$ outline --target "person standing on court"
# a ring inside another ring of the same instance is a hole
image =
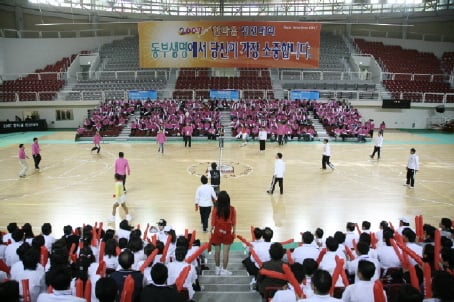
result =
[[[99,154],[101,149],[101,148],[100,144],[102,140],[102,136],[100,135],[99,131],[96,131],[95,135],[93,137],[93,142],[94,146],[91,150],[92,153],[95,150],[97,150],[97,154]]]
[[[164,143],[165,143],[167,139],[165,133],[165,129],[163,128],[159,130],[156,136],[156,143],[159,145],[158,152],[164,153]]]
[[[267,135],[267,131],[263,128],[265,127],[261,127],[258,134],[259,142],[259,148],[260,152],[261,152],[265,151],[266,145]]]
[[[210,168],[207,172],[209,173],[210,179],[210,183],[214,190],[217,196],[219,194],[220,190],[220,171],[217,167],[217,166],[216,162],[212,162],[211,165],[211,170]]]
[[[410,188],[414,188],[414,184],[415,180],[414,177],[416,173],[419,169],[419,158],[417,154],[416,156],[416,152],[415,148],[411,148],[410,150],[410,154],[408,160],[406,170],[407,168],[406,180],[406,184],[403,184]]]
[[[38,142],[38,138],[36,137],[33,138],[32,150],[32,154],[34,161],[35,169],[39,171],[39,166],[41,159],[40,151],[40,147]]]
[[[331,152],[330,149],[330,145],[328,141],[329,140],[325,138],[323,141],[324,146],[323,146],[322,165],[322,169],[325,170],[326,170],[326,165],[327,165],[333,170],[334,170],[334,166],[333,165],[330,161]]]
[[[117,174],[121,176],[122,177],[123,187],[124,192],[127,192],[125,185],[126,181],[126,174],[129,175],[130,175],[130,169],[129,165],[128,160],[124,158],[124,154],[123,152],[119,152],[119,157],[115,162],[115,174]]]
[[[30,158],[26,155],[25,150],[24,144],[20,144],[19,146],[19,150],[18,155],[19,162],[22,168],[19,174],[19,177],[24,178],[26,175],[27,170],[28,172],[28,165],[26,159]]]
[[[383,132],[380,130],[377,137],[376,136],[375,143],[373,152],[370,156],[371,160],[372,158],[373,160],[375,153],[377,153],[377,157],[378,161],[380,158],[380,154],[381,148],[383,144]]]
[[[184,128],[183,126],[182,133],[183,131],[183,136],[185,147],[187,147],[191,148],[191,143],[193,131],[193,128],[188,122]]]
[[[202,175],[200,180],[202,184],[197,188],[195,196],[195,211],[199,211],[202,225],[204,233],[208,232],[208,222],[211,211],[213,205],[213,201],[217,200],[216,194],[212,186],[208,184],[208,179],[206,175]]]
[[[275,158],[274,173],[273,182],[270,190],[267,191],[268,194],[273,194],[274,192],[275,187],[276,183],[279,183],[280,193],[281,194],[283,194],[283,181],[284,175],[286,168],[285,163],[282,158],[283,156],[281,152],[277,153]]]
[[[218,134],[217,132],[219,144],[219,148],[222,149],[224,148],[224,126],[220,125],[222,126],[218,129]]]

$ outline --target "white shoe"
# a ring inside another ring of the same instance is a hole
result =
[[[225,269],[221,269],[220,274],[220,275],[227,276],[232,275],[232,272]]]
[[[221,267],[217,267],[217,265],[215,269],[215,274],[218,275],[220,275],[222,270]]]
[[[132,218],[131,215],[127,214],[126,216],[126,220],[129,221],[131,221]]]

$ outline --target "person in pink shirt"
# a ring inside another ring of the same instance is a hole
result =
[[[100,142],[102,141],[102,137],[99,132],[100,131],[96,131],[96,133],[93,137],[93,140],[94,146],[91,150],[92,153],[95,150],[97,150],[97,154],[99,154],[101,149]]]
[[[32,150],[32,154],[34,161],[35,169],[39,171],[39,164],[41,160],[40,149],[37,136],[34,138],[33,139]]]
[[[123,184],[123,189],[125,192],[127,191],[125,186],[126,180],[126,174],[129,175],[130,175],[130,169],[129,165],[128,160],[124,158],[124,154],[123,152],[119,152],[119,157],[115,162],[115,174],[121,175]]]
[[[26,155],[25,150],[24,144],[20,144],[19,146],[19,150],[18,155],[19,162],[22,168],[19,174],[19,177],[24,178],[26,175],[27,170],[28,172],[28,165],[26,161],[26,159],[28,159],[30,158]]]
[[[160,129],[162,130],[159,130],[156,136],[156,143],[159,144],[158,152],[164,153],[164,144],[166,141],[165,129]]]
[[[188,122],[184,128],[183,126],[182,132],[185,145],[186,148],[188,145],[190,149],[191,147],[191,143],[193,131],[193,128]]]

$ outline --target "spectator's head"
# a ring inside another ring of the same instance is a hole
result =
[[[14,230],[11,235],[12,239],[16,242],[19,242],[23,240],[24,234],[23,230],[22,230],[18,228]]]
[[[273,237],[274,233],[272,229],[268,227],[265,227],[263,230],[263,238],[265,242],[271,242],[271,240]]]
[[[41,231],[43,235],[50,235],[52,232],[52,227],[50,223],[44,223],[41,227]]]
[[[337,251],[339,244],[337,240],[331,236],[327,237],[327,238],[325,242],[327,250],[330,251],[334,252]]]
[[[402,302],[422,302],[424,298],[424,295],[417,289],[410,285],[406,284],[407,285],[402,285],[399,289],[397,298],[398,297],[397,301]]]
[[[359,241],[357,244],[356,251],[358,255],[367,255],[369,252],[369,244],[363,241]]]
[[[314,239],[314,235],[311,232],[307,231],[302,234],[302,241],[304,244],[308,244],[312,243]]]
[[[162,254],[164,249],[164,243],[162,241],[158,240],[156,243],[156,247],[158,250],[158,254]]]
[[[131,231],[134,227],[129,225],[129,222],[125,219],[124,219],[120,222],[119,227],[119,228],[124,230]]]
[[[105,243],[105,255],[112,256],[117,256],[117,248],[118,244],[116,240],[114,239],[108,239]]]
[[[14,230],[18,229],[18,226],[16,222],[12,222],[7,225],[7,229],[8,233],[11,233],[12,234]]]
[[[103,241],[107,242],[108,240],[113,239],[114,239],[115,234],[115,230],[111,229],[107,229],[103,237]]]
[[[134,262],[134,255],[130,250],[126,249],[125,250],[121,252],[118,258],[118,262],[123,269],[130,269],[132,265]]]
[[[176,247],[185,247],[187,250],[189,247],[189,241],[186,237],[182,236],[178,236],[176,242]]]
[[[118,241],[118,245],[121,250],[125,249],[126,247],[127,249],[128,240],[125,238],[120,238]]]
[[[278,243],[274,243],[272,244],[271,245],[269,251],[270,256],[272,260],[281,260],[285,253],[285,249],[283,248],[282,244]]]
[[[175,259],[180,262],[184,261],[185,258],[187,253],[187,249],[185,247],[181,246],[180,246],[175,249]]]
[[[305,258],[302,264],[305,276],[312,276],[314,273],[318,268],[318,262],[311,258]]]
[[[129,238],[129,240],[133,240],[138,239],[140,240],[142,236],[141,230],[139,229],[135,229],[131,231]]]
[[[167,281],[168,275],[168,270],[166,266],[164,264],[160,263],[156,263],[152,268],[150,273],[151,275],[152,281],[157,285],[165,285]]]
[[[423,253],[422,251],[423,257],[423,261],[429,263],[429,264],[433,264],[434,262],[434,245],[430,244],[426,244],[425,246],[424,244]]]
[[[46,282],[47,285],[51,285],[55,290],[65,290],[69,289],[72,277],[71,271],[69,267],[63,266],[58,266],[52,269],[51,269],[47,272],[45,276]]]
[[[423,227],[424,237],[426,242],[433,242],[434,240],[436,228],[433,226],[428,224],[424,224]]]
[[[22,257],[21,259],[25,270],[36,270],[37,266],[38,263],[40,259],[40,255],[39,251],[33,248],[29,248]]]
[[[388,226],[388,222],[383,220],[383,221],[380,222],[379,227],[381,229],[387,228]]]
[[[401,217],[399,220],[399,225],[402,226],[410,226],[410,222],[408,218],[406,217]]]
[[[255,227],[253,231],[254,235],[254,237],[256,240],[260,240],[262,238],[263,234],[263,230],[257,227]]]
[[[362,232],[364,233],[361,233],[359,237],[359,241],[362,241],[366,243],[370,246],[371,242],[371,237],[369,233]]]
[[[71,225],[67,225],[63,227],[63,231],[65,236],[69,236],[72,235],[73,231],[73,229]]]
[[[154,251],[156,247],[153,244],[149,243],[144,247],[144,253],[146,257],[147,255],[147,257]]]
[[[319,295],[328,295],[332,284],[332,280],[331,276],[329,272],[324,270],[317,270],[314,274],[311,280],[311,285],[315,293]]]
[[[393,239],[394,239],[394,232],[389,228],[387,227],[383,229],[383,239],[385,242],[387,246],[391,246],[390,240]]]
[[[371,262],[366,260],[360,260],[358,263],[358,269],[357,267],[358,272],[358,276],[360,280],[366,281],[370,281],[373,276],[374,276],[375,270],[376,269],[374,263]]]
[[[416,238],[416,234],[415,233],[412,229],[408,228],[404,228],[406,229],[403,229],[402,234],[404,241],[409,242],[415,242]]]
[[[346,230],[349,232],[353,232],[355,229],[355,223],[351,222],[347,222],[346,226]]]
[[[362,221],[361,227],[363,231],[365,231],[370,230],[371,224],[369,221]]]
[[[450,230],[452,227],[452,220],[449,218],[442,218],[440,222],[439,227],[443,230]]]
[[[28,242],[23,242],[16,250],[16,254],[18,255],[20,260],[22,260],[22,258],[25,254],[31,247]]]
[[[135,253],[143,249],[143,243],[142,239],[138,238],[133,238],[128,242],[128,246],[127,248],[131,250],[131,252]]]
[[[338,243],[339,244],[343,244],[345,242],[346,236],[343,232],[339,231],[336,231],[334,235],[334,240],[335,238]]]
[[[290,266],[292,272],[296,279],[298,283],[302,283],[305,277],[304,268],[303,270],[303,265],[297,262],[296,262]]]
[[[95,294],[99,302],[115,302],[118,291],[118,287],[114,279],[108,277],[104,277],[99,279],[96,283],[95,288]]]
[[[436,271],[433,276],[432,283],[432,289],[433,297],[439,299],[443,302],[445,301],[449,302],[450,301],[454,301],[454,276],[445,271]]]
[[[27,238],[33,238],[34,236],[31,224],[29,223],[25,223],[22,227],[22,229],[24,233],[24,237]]]
[[[0,297],[2,297],[2,301],[5,302],[18,302],[20,301],[19,284],[18,282],[13,280],[9,280],[9,281],[0,282]]]
[[[324,233],[323,229],[319,228],[318,227],[315,231],[315,236],[318,240],[319,239],[323,238]]]

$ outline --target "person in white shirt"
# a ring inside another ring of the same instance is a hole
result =
[[[416,152],[415,148],[411,148],[410,151],[410,156],[409,156],[406,169],[407,169],[406,180],[405,186],[407,186],[410,188],[414,188],[414,185],[415,181],[414,177],[417,171],[419,171],[419,158],[417,154],[416,156]]]
[[[407,247],[414,251],[418,256],[422,257],[423,255],[423,247],[415,242],[416,240],[416,233],[412,230],[409,228],[407,228],[402,231],[402,234],[403,240]],[[410,260],[410,264],[413,266],[417,264],[417,262],[411,257],[409,257]]]
[[[354,249],[353,239],[357,244],[359,240],[359,235],[355,230],[356,225],[352,222],[347,222],[346,227],[346,234],[345,243],[343,243],[351,249]]]
[[[381,148],[383,144],[383,132],[379,130],[378,135],[375,140],[375,143],[373,152],[370,156],[371,159],[374,159],[375,153],[377,153],[377,157],[378,161],[380,158],[380,154]]]
[[[341,257],[341,255],[338,251],[339,244],[337,240],[331,236],[329,236],[326,240],[326,246],[327,250],[326,253],[320,263],[319,266],[320,269],[328,271],[331,275],[333,273],[337,265],[335,258],[337,256],[343,258],[345,261],[345,256]],[[336,283],[336,287],[343,287],[344,285],[342,278],[339,277]],[[344,265],[344,270],[345,268],[345,263]]]
[[[322,165],[322,169],[325,170],[326,170],[326,165],[327,165],[333,170],[334,170],[334,166],[330,161],[331,152],[330,148],[330,144],[328,143],[328,139],[325,138],[323,141],[323,146]]]
[[[11,236],[12,236],[12,240],[13,242],[6,247],[4,256],[6,265],[10,267],[15,263],[20,261],[20,259],[17,253],[17,249],[22,245],[23,241],[22,241],[24,233],[21,229],[18,229],[14,230]]]
[[[52,287],[54,289],[52,293],[41,293],[38,297],[37,302],[86,302],[86,299],[77,297],[72,295],[70,287],[72,277],[70,268],[64,267],[58,267],[49,271],[46,275],[46,279]]]
[[[213,201],[217,201],[217,196],[212,186],[208,184],[208,179],[205,175],[201,175],[201,181],[202,185],[200,185],[196,191],[195,198],[195,211],[199,211],[204,233],[208,232],[208,224],[209,218],[213,204]]]
[[[375,269],[375,273],[369,278],[373,281],[380,279],[380,264],[378,260],[373,258],[368,255],[369,251],[369,247],[368,243],[361,241],[358,242],[356,251],[357,257],[354,259],[350,259],[347,263],[347,270],[350,275],[355,275],[355,283],[361,280],[359,276],[359,263],[364,260],[368,261],[374,264]]]
[[[267,135],[267,131],[262,127],[261,127],[258,134],[259,142],[259,148],[260,152],[261,152],[265,151],[266,145]]]
[[[50,250],[51,252],[52,248],[53,243],[57,240],[51,235],[52,231],[52,225],[49,223],[45,223],[41,226],[41,230],[43,237],[44,235],[45,242],[45,246],[49,252]]]
[[[184,261],[187,253],[187,249],[182,246],[175,248],[175,255],[176,261],[171,262],[167,264],[168,271],[168,275],[167,284],[171,285],[175,284],[176,280],[184,268],[189,265],[190,266],[190,270],[186,279],[184,283],[183,282],[183,287],[188,290],[189,299],[192,299],[195,293],[194,288],[193,290],[192,284],[196,281],[197,277],[196,269],[192,265],[187,263]]]
[[[345,302],[375,302],[374,289],[374,280],[371,278],[375,275],[376,269],[375,265],[371,262],[366,260],[362,260],[358,262],[358,275],[359,279],[352,284],[346,287],[346,288],[342,295],[342,300]],[[383,290],[383,295],[386,301],[386,296]]]
[[[299,297],[296,297],[296,293],[294,288],[289,282],[286,286],[285,284],[284,289],[276,291],[272,299],[271,298],[271,302],[280,302],[297,301],[295,300]],[[305,287],[304,286],[303,282],[305,275],[303,267],[303,265],[295,262],[295,263],[291,265],[291,270],[296,280],[300,285],[301,288]],[[306,296],[307,297],[306,293],[303,288],[303,291]]]
[[[272,182],[271,190],[266,191],[269,194],[273,194],[274,192],[275,187],[276,183],[279,183],[280,193],[282,196],[283,192],[283,183],[284,175],[286,168],[285,163],[282,159],[283,156],[281,152],[277,153],[275,158],[274,173],[273,184]]]
[[[319,251],[318,247],[314,244],[313,245],[314,236],[311,232],[307,231],[302,234],[302,245],[294,249],[292,256],[295,262],[301,263],[302,264],[304,260],[308,258],[312,259],[317,260],[320,251]]]
[[[312,280],[311,285],[314,292],[314,295],[305,299],[301,299],[297,301],[304,302],[331,302],[342,301],[339,299],[337,299],[330,296],[329,293],[332,283],[332,278],[329,272],[325,270],[319,269],[321,270],[316,271],[313,276],[311,280]]]

